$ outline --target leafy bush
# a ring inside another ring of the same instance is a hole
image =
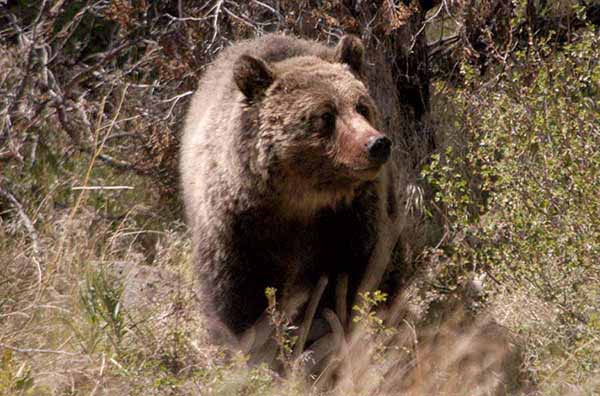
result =
[[[543,382],[560,372],[569,383],[580,383],[600,368],[600,291],[600,132],[600,37],[591,29],[585,29],[570,43],[558,50],[550,44],[550,39],[536,39],[525,49],[517,51],[489,77],[481,78],[466,64],[461,65],[465,84],[457,90],[441,83],[437,86],[442,103],[455,115],[443,119],[445,153],[435,156],[423,174],[435,189],[435,204],[448,222],[451,238],[443,250],[449,264],[446,272],[448,282],[457,284],[471,271],[483,273],[495,281],[497,293],[524,293],[524,302],[549,307],[550,316],[545,318],[523,318],[517,326],[527,338],[528,352],[534,364],[530,368],[535,379]],[[534,328],[523,325],[534,322]]]

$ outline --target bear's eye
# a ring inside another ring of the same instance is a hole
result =
[[[321,115],[321,121],[324,129],[326,130],[330,130],[333,128],[335,121],[335,115],[331,112],[326,112]]]
[[[367,106],[361,103],[358,103],[356,107],[356,111],[365,118],[368,119],[369,117],[369,110]]]

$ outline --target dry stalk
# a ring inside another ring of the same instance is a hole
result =
[[[128,85],[126,85],[123,89],[120,100],[113,118],[110,123],[110,127],[106,131],[92,157],[88,166],[82,185],[86,187],[89,182],[93,168],[94,168],[96,161],[100,156],[107,139],[110,135],[119,115],[126,96]],[[60,261],[69,227],[73,220],[75,215],[83,201],[85,194],[85,190],[82,190],[78,196],[74,206],[71,210],[65,226],[65,230],[59,242],[53,262],[52,266],[55,272],[60,272]],[[98,133],[102,116],[109,92],[103,98],[101,102],[100,109],[96,124],[95,142],[99,141]]]

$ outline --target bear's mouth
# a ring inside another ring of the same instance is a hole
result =
[[[378,171],[380,170],[382,166],[380,165],[372,165],[374,166],[361,167],[355,168],[351,168],[351,170],[356,172],[373,171]]]
[[[369,165],[371,166],[359,167],[351,168],[352,173],[358,178],[362,180],[371,180],[375,179],[381,170],[383,166],[381,165]]]

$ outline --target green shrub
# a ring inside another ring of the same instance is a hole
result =
[[[450,263],[446,273],[448,281],[458,283],[467,271],[485,271],[500,289],[510,293],[518,291],[551,307],[554,319],[538,327],[530,335],[530,351],[539,369],[534,373],[541,381],[558,373],[577,383],[599,369],[600,328],[598,319],[600,310],[600,189],[600,36],[591,29],[578,32],[577,39],[559,49],[553,48],[548,41],[537,40],[525,49],[517,52],[494,74],[484,78],[478,77],[468,65],[463,65],[464,86],[457,89],[439,83],[438,94],[444,97],[441,104],[453,109],[453,116],[446,118],[442,139],[447,148],[434,158],[423,174],[434,188],[435,203],[447,220],[452,236],[444,251]],[[543,368],[540,362],[543,355],[546,359]]]

